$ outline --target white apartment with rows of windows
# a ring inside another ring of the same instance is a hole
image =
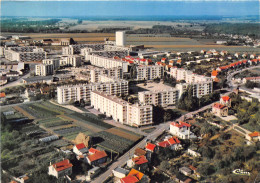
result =
[[[107,69],[103,68],[95,68],[90,70],[90,82],[94,83],[99,82],[103,82],[101,81],[100,80],[100,75],[104,75],[112,78],[122,79],[123,77],[123,72],[122,67],[116,67]]]
[[[151,105],[147,105],[131,104],[115,96],[110,95],[104,92],[96,91],[92,91],[91,94],[91,106],[92,106],[97,110],[109,117],[111,117],[116,121],[120,123],[125,124],[132,126],[138,126],[149,125],[153,123],[152,119],[152,115],[153,109]]]
[[[166,90],[153,91],[149,91],[139,92],[138,95],[139,103],[145,105],[150,105],[152,104],[156,106],[168,107],[169,106],[174,106],[177,104],[179,97],[179,90],[175,88],[171,88]]]
[[[105,92],[111,95],[128,95],[128,81],[124,80],[115,80],[117,81],[110,82],[100,83],[102,82],[96,83],[87,84],[79,85],[73,85],[61,86],[57,87],[57,100],[59,104],[67,104],[71,102],[80,101],[82,98],[85,102],[90,100],[90,93],[95,90]]]
[[[6,59],[12,61],[26,62],[33,61],[41,61],[46,58],[47,53],[41,48],[33,47],[35,46],[29,47],[30,46],[26,47],[10,47],[4,51]]]
[[[121,60],[110,58],[94,55],[90,55],[90,63],[95,66],[106,68],[109,69],[107,68],[122,67],[123,72],[128,72],[128,64],[130,63]]]
[[[60,66],[68,66],[77,67],[81,66],[81,56],[75,55],[69,55],[67,56],[62,56],[60,60]]]
[[[53,65],[54,70],[58,69],[60,65],[60,59],[58,58],[54,58],[52,59],[46,59],[42,60],[42,64],[49,65]]]
[[[136,68],[136,79],[139,80],[152,80],[156,78],[160,78],[162,77],[164,73],[164,69],[163,66],[155,65],[141,65]]]
[[[54,68],[52,64],[37,64],[39,65],[35,65],[35,75],[42,76],[52,75],[54,70]]]

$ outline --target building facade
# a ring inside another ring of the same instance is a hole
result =
[[[54,70],[54,68],[52,64],[39,64],[35,66],[35,75],[42,76],[52,75]]]
[[[147,105],[143,106],[138,104],[131,104],[115,96],[109,95],[107,93],[96,91],[92,91],[91,94],[91,106],[92,106],[97,110],[109,117],[111,117],[116,121],[123,124],[127,124],[131,126],[140,126],[152,124],[152,114],[153,110],[151,105]]]
[[[136,79],[139,80],[152,80],[156,78],[160,78],[162,77],[164,73],[164,69],[163,66],[155,65],[149,65],[147,66],[141,65],[136,68],[137,70],[136,75]]]

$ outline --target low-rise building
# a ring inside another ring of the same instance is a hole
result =
[[[260,141],[260,132],[255,131],[255,132],[247,134],[246,137],[247,140],[255,142]]]
[[[97,165],[105,163],[107,159],[107,155],[105,151],[98,151],[93,154],[89,155],[86,157],[87,161],[90,165],[97,166]]]
[[[190,169],[187,167],[183,167],[179,168],[179,171],[185,175],[187,176],[191,175],[192,172],[191,169]]]
[[[215,103],[214,105],[213,103],[212,109],[212,113],[217,116],[221,117],[226,116],[228,116],[228,107],[223,105],[219,103]]]
[[[231,107],[231,98],[228,96],[222,96],[220,99],[220,104],[225,105],[223,106]]]
[[[88,153],[88,148],[83,144],[85,143],[79,143],[81,144],[74,145],[73,150],[74,153],[79,156],[80,155],[82,155]]]
[[[178,150],[182,148],[182,147],[179,140],[177,139],[179,138],[173,137],[169,138],[164,139],[164,141],[157,143],[158,146],[164,148],[170,148],[172,150]]]
[[[188,139],[197,138],[190,130],[191,125],[187,123],[180,121],[178,122],[172,122],[170,125],[170,133],[173,135],[178,137],[182,139]]]
[[[126,176],[129,172],[130,171],[123,168],[119,167],[118,167],[113,170],[112,171],[114,176],[121,179],[125,177],[126,177]]]
[[[65,159],[65,160],[58,162],[54,164],[50,164],[48,174],[56,177],[57,178],[62,177],[66,175],[71,175],[72,173],[72,168],[73,166],[68,159]]]

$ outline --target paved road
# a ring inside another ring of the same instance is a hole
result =
[[[8,83],[5,85],[1,87],[1,90],[6,88],[20,85],[23,85],[22,80],[24,78],[26,78],[30,76],[30,72],[25,75],[21,77],[17,80],[10,83]]]

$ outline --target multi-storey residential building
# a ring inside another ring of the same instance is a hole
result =
[[[95,66],[106,68],[122,67],[123,72],[128,72],[128,65],[129,63],[118,59],[108,58],[100,56],[94,55],[90,55],[90,63]]]
[[[177,84],[176,87],[179,91],[179,99],[183,93],[184,92],[187,90],[188,86],[192,86],[193,94],[193,96],[195,96],[199,98],[203,96],[203,95],[207,95],[213,92],[213,85],[212,81],[207,81],[209,82],[195,83],[191,84],[185,83]]]
[[[163,66],[155,65],[143,66],[145,65],[141,65],[136,68],[137,70],[136,79],[139,80],[151,80],[157,78],[161,78],[163,76],[164,72]]]
[[[64,55],[68,55],[79,54],[81,53],[81,49],[86,48],[88,48],[92,50],[93,51],[105,50],[104,49],[104,45],[106,44],[102,43],[100,44],[82,44],[70,45],[67,47],[63,47],[62,50],[62,54]]]
[[[131,104],[115,96],[110,95],[106,93],[97,91],[92,91],[91,94],[91,106],[92,106],[96,109],[104,114],[109,117],[112,117],[114,120],[123,124],[127,124],[133,126],[140,126],[152,124],[152,112],[153,110],[151,105],[147,105],[143,106],[138,104]]]
[[[60,66],[70,66],[77,67],[81,66],[81,57],[77,55],[68,55],[70,56],[65,56],[61,57],[60,62]]]
[[[54,68],[52,64],[39,64],[35,66],[35,75],[42,76],[52,75],[53,73]]]
[[[95,90],[105,92],[111,95],[128,95],[128,81],[124,80],[119,80],[117,81],[102,83],[96,83],[80,85],[75,85],[63,86],[57,87],[57,99],[59,104],[66,104],[70,102],[71,101],[80,101],[82,98],[85,102],[90,100],[90,92]]]
[[[127,124],[131,126],[136,126],[151,125],[153,122],[153,109],[152,105],[140,105],[136,103],[137,104],[132,104],[128,103],[127,108]]]
[[[34,61],[40,61],[46,58],[46,53],[42,48],[32,47],[10,47],[5,50],[5,58],[11,61],[19,61],[23,62]]]
[[[53,65],[54,70],[58,69],[60,65],[60,59],[59,58],[56,58],[52,59],[45,59],[41,62],[44,64]]]
[[[107,69],[102,68],[98,68],[92,69],[90,71],[90,79],[91,77],[90,81],[94,83],[96,82],[100,82],[99,77],[101,75],[105,75],[109,77],[117,78],[118,79],[122,79],[123,77],[123,72],[122,67],[116,67]]]
[[[156,106],[160,106],[165,107],[172,105],[176,105],[178,101],[179,97],[179,91],[180,90],[171,88],[171,89],[166,90],[154,91],[149,91],[139,92],[138,95],[139,103],[146,105],[150,105],[152,104]]]
[[[183,69],[183,68],[172,67],[170,70],[170,75],[175,78],[175,79],[179,81],[181,80],[185,80],[187,84],[188,83],[198,83],[211,81],[212,83],[212,78],[201,75],[196,74],[191,72],[191,71]]]

